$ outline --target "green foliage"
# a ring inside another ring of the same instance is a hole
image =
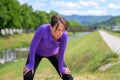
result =
[[[73,20],[69,20],[69,26],[73,26],[77,27],[80,26],[80,23],[77,22]]]
[[[115,16],[117,17],[110,18],[109,20],[102,22],[99,24],[98,23],[98,26],[99,28],[103,28],[108,30],[112,29],[113,26],[120,26],[120,16]],[[99,26],[100,25],[102,25],[102,27]]]
[[[85,30],[87,29],[87,27],[82,25],[78,22],[73,20],[68,20],[69,26],[68,31],[72,31],[73,32]]]
[[[21,27],[21,23],[22,19],[20,15],[20,9],[19,11],[20,7],[20,4],[15,0],[1,0],[0,3],[0,29],[3,28],[7,28],[5,27],[10,28],[16,27],[17,28]]]
[[[32,7],[27,5],[28,4],[23,4],[21,7],[21,14],[23,17],[22,26],[20,27],[27,29],[29,29],[33,27],[34,26],[33,19],[32,11]]]
[[[95,32],[84,36],[80,38],[74,39],[76,40],[71,40],[68,45],[67,48],[66,55],[70,55],[69,56],[69,57],[67,56],[66,59],[68,63],[69,64],[71,69],[78,72],[93,72],[97,70],[100,66],[107,63],[111,61],[110,59],[114,59],[118,57],[119,56],[110,50],[110,49],[102,39],[98,33],[99,32]]]
[[[107,32],[108,32],[113,35],[120,37],[120,31],[112,31],[108,30]]]

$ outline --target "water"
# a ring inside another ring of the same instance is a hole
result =
[[[15,49],[6,49],[0,52],[0,64],[4,64],[4,63],[12,61],[16,61],[18,59],[22,59],[26,58],[29,50],[28,48],[17,48]]]
[[[72,36],[69,36],[69,40],[71,40],[85,35],[91,32],[81,32],[83,33],[79,33]]]
[[[29,48],[18,48],[14,49],[6,49],[0,52],[0,64],[3,64],[7,62],[11,62],[12,60],[12,62],[17,60],[18,59],[25,59],[28,55]],[[76,34],[73,36],[69,36],[69,40],[71,40],[82,36],[89,33],[90,32],[82,32],[84,33]]]

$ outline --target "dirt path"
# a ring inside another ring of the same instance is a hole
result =
[[[115,52],[120,55],[120,38],[112,35],[104,31],[100,30],[100,32],[99,30],[100,34],[103,39],[111,49]]]

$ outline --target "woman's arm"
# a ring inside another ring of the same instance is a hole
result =
[[[38,45],[42,39],[43,34],[43,30],[40,26],[40,29],[39,27],[35,34],[32,40],[30,47],[29,56],[28,55],[29,59],[28,57],[29,60],[29,64],[28,62],[27,66],[30,70],[34,70],[34,66],[35,58],[35,52]]]
[[[66,48],[68,40],[68,36],[67,32],[65,32],[62,37],[62,39],[59,50],[58,59],[59,63],[58,66],[59,64],[59,69],[60,73],[64,73],[66,69],[67,68],[63,67],[64,57],[64,55]]]

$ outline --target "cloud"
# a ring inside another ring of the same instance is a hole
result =
[[[20,4],[23,4],[28,2],[32,0],[16,0],[20,2]]]
[[[59,10],[59,13],[63,15],[70,15],[75,14],[79,14],[79,11],[78,11],[74,9],[75,10]]]
[[[107,15],[107,12],[103,10],[88,10],[87,12],[86,10],[86,15],[104,15],[102,14]]]
[[[83,6],[97,6],[98,4],[96,2],[92,1],[85,1],[79,0],[79,4]]]
[[[20,4],[28,3],[26,4],[31,5],[34,10],[40,10],[41,8],[46,6],[46,3],[44,1],[40,0],[34,0],[36,1],[30,0],[17,0],[21,3]]]
[[[59,11],[60,14],[67,15],[77,14],[80,15],[95,15],[99,16],[100,15],[108,15],[108,12],[104,10],[88,10],[86,11],[82,10],[84,11],[80,10],[82,11],[76,10],[63,10]]]
[[[108,15],[106,14],[111,15],[115,14],[119,15],[120,13],[120,6],[119,6],[120,4],[118,0],[17,0],[21,3],[20,4],[28,3],[27,4],[32,6],[33,10],[40,10],[44,11],[49,12],[52,10],[53,10],[61,14],[66,15],[78,14],[81,15]]]
[[[35,0],[37,1],[33,1],[35,2],[30,4],[30,6],[31,4],[34,10],[39,10],[47,5],[42,1],[40,0]]]
[[[105,0],[99,0],[104,3],[108,1]]]
[[[54,5],[54,7],[62,8],[66,8],[64,9],[68,8],[70,9],[73,8],[80,9],[82,7],[76,3],[70,2],[71,1],[66,2],[62,1],[53,1],[52,0],[51,5]]]
[[[33,3],[32,6],[34,10],[38,10],[42,8],[40,7],[44,7],[46,5],[43,3],[39,4],[41,5]]]
[[[74,2],[70,1],[64,2],[66,1],[53,1],[52,0],[51,5],[55,5],[52,7],[57,8],[57,12],[61,14],[66,15],[78,14],[80,9],[82,8],[79,4],[79,3]]]
[[[110,3],[109,5],[108,3],[108,8],[115,9],[120,9],[120,6],[116,4],[112,3]]]

